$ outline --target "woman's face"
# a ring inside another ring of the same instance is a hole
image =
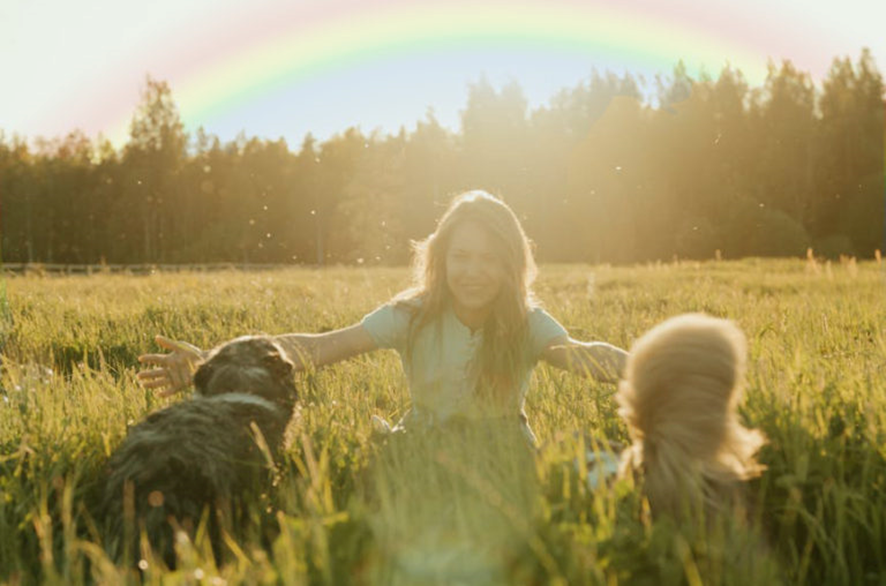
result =
[[[447,284],[456,306],[466,310],[480,310],[489,308],[500,292],[504,278],[504,264],[495,250],[493,241],[487,230],[474,221],[466,221],[456,226],[453,231],[445,259]]]

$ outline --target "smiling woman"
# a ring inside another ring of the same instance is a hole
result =
[[[476,222],[467,222],[456,228],[452,244],[446,254],[447,284],[452,295],[455,312],[463,323],[475,328],[480,326],[485,319],[487,310],[500,292],[504,275],[502,268],[498,262],[494,245],[487,231]]]
[[[414,264],[415,286],[364,317],[360,324],[323,334],[289,334],[276,337],[302,369],[323,366],[382,347],[397,350],[409,380],[412,404],[406,416],[393,429],[438,428],[453,422],[500,420],[520,428],[531,444],[536,442],[523,409],[532,371],[540,359],[558,367],[614,383],[624,367],[627,352],[605,343],[585,343],[570,338],[566,329],[536,303],[531,289],[537,270],[528,240],[515,214],[503,201],[483,191],[470,191],[455,198],[433,233],[416,246]],[[163,339],[161,344],[174,351],[167,355],[145,355],[140,360],[158,367],[139,374],[146,387],[173,393],[188,385],[192,365],[201,358],[199,350]]]

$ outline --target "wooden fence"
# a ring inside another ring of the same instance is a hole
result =
[[[90,275],[105,274],[148,275],[158,273],[181,272],[250,271],[258,271],[273,270],[306,265],[278,264],[227,263],[191,264],[58,264],[36,263],[1,263],[0,272],[7,275]]]

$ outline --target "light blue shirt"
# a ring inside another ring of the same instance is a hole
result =
[[[477,417],[479,412],[474,402],[475,379],[470,366],[482,342],[482,330],[472,331],[458,320],[452,308],[447,308],[437,321],[427,325],[414,336],[412,353],[406,347],[411,315],[410,309],[402,305],[386,304],[366,315],[360,323],[380,348],[394,349],[399,353],[408,381],[415,415],[434,422],[443,422],[456,415],[468,418]],[[528,316],[528,340],[526,356],[518,374],[519,388],[519,406],[522,411],[532,371],[543,351],[558,338],[569,337],[566,329],[544,310],[538,307],[530,309]]]

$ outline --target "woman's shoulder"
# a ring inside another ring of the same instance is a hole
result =
[[[528,308],[527,315],[527,325],[530,332],[544,332],[549,333],[554,332],[563,334],[567,333],[565,327],[542,306],[537,304],[533,304]]]
[[[417,298],[398,295],[363,317],[361,324],[369,333],[380,348],[400,348],[404,346],[408,330],[413,319],[421,306],[421,299]]]
[[[419,311],[423,305],[424,297],[424,293],[419,291],[407,290],[398,294],[390,300],[387,304],[398,310],[407,312],[413,314]]]
[[[543,317],[552,317],[551,315],[543,306],[536,302],[530,303],[527,308],[527,315],[529,319],[539,319]]]
[[[537,360],[545,349],[553,343],[568,338],[568,330],[543,308],[538,305],[531,305],[527,313],[526,330],[529,347],[533,359]]]

